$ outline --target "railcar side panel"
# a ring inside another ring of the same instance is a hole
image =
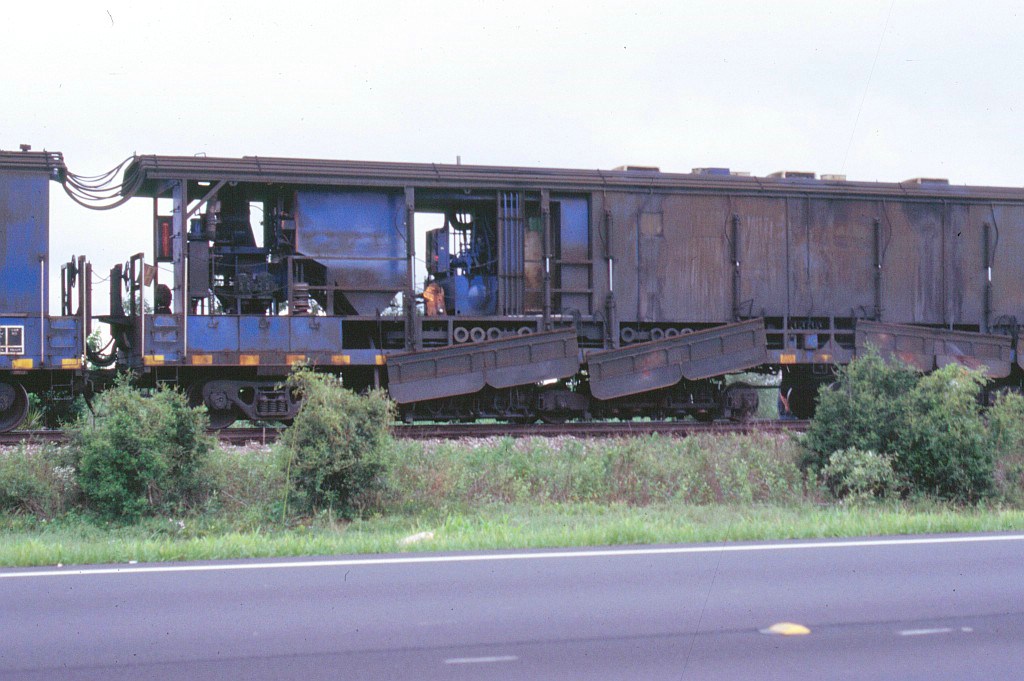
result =
[[[993,206],[978,206],[980,222],[992,224],[989,247],[992,279],[991,322],[993,326],[1005,325],[1014,326],[1024,321],[1024,205],[997,205]],[[987,281],[987,268],[984,275]]]
[[[46,173],[5,171],[0,173],[0,281],[3,285],[3,294],[0,298],[0,313],[35,316],[46,312],[49,293],[47,271],[49,244],[49,178]],[[37,335],[35,346],[39,348]]]
[[[727,203],[727,212],[736,215],[740,221],[737,227],[739,248],[737,255],[740,262],[740,288],[737,300],[740,315],[744,317],[782,317],[786,315],[788,298],[786,204],[785,200],[780,198],[736,197]]]

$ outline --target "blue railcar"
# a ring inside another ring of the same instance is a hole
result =
[[[91,323],[87,292],[88,265],[82,257],[62,267],[62,311],[58,317],[49,314],[49,245],[49,189],[51,180],[61,181],[66,170],[60,154],[26,151],[0,153],[0,433],[19,425],[29,411],[29,393],[47,394],[52,399],[66,399],[85,388],[83,368],[84,350]]]

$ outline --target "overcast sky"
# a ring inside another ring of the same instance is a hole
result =
[[[20,142],[63,153],[71,171],[88,175],[104,172],[131,154],[253,155],[424,162],[455,162],[505,165],[606,168],[628,163],[684,172],[699,166],[723,166],[763,175],[781,169],[845,174],[851,179],[896,181],[920,176],[945,177],[958,184],[1024,185],[1024,2],[889,0],[845,2],[520,2],[144,3],[114,0],[102,3],[15,3],[3,10],[0,148],[15,150]],[[76,206],[52,184],[51,261],[55,266],[75,254],[88,254],[100,272],[151,244],[150,203],[142,198],[112,212],[95,213]]]

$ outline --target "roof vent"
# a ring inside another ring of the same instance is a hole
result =
[[[692,168],[692,174],[704,176],[729,176],[731,173],[729,168],[717,167],[705,167],[701,168]]]
[[[629,165],[624,165],[613,168],[614,171],[641,172],[656,173],[660,173],[660,168],[655,166]]]
[[[913,178],[903,182],[903,184],[909,184],[921,186],[949,186],[949,180],[945,178]]]
[[[769,178],[794,179],[816,179],[816,172],[796,171],[786,170],[788,171],[779,171],[768,175]]]
[[[844,182],[847,180],[847,176],[844,174],[822,174],[820,177],[821,180],[826,181]]]

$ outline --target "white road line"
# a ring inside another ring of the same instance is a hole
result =
[[[950,628],[934,628],[930,629],[924,629],[904,630],[899,632],[899,636],[921,636],[941,634],[951,633],[954,630]]]
[[[798,551],[828,549],[837,549],[1024,541],[1024,534],[1007,535],[931,537],[916,538],[788,543],[635,548],[631,549],[575,550],[455,555],[410,555],[398,557],[360,558],[268,562],[220,563],[189,565],[165,565],[74,569],[72,568],[0,572],[0,579],[161,573],[257,570],[429,564],[601,558],[759,552],[764,551]]]
[[[446,659],[443,663],[451,665],[476,664],[486,664],[504,662],[511,662],[520,659],[516,656],[493,656],[491,657],[457,658]]]

